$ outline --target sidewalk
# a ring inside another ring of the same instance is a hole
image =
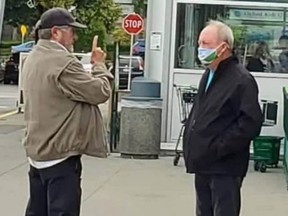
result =
[[[113,154],[107,159],[100,159],[88,157],[83,157],[83,193],[82,216],[193,216],[195,211],[194,205],[195,199],[193,185],[193,176],[185,174],[185,172],[182,159],[178,167],[172,165],[173,158],[169,157],[164,157],[157,160],[133,160],[121,159],[118,154]],[[28,195],[28,184],[27,173],[28,167],[21,141],[23,134],[23,114],[13,116],[0,120],[0,156],[1,160],[0,167],[0,204],[1,202],[0,214],[4,216],[22,216],[25,208]],[[286,182],[282,169],[268,169],[268,172],[264,174],[254,172],[251,166],[248,176],[245,181],[243,187],[243,201],[242,216],[286,216],[288,211],[288,193],[286,189]]]

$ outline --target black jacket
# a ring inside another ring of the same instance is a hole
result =
[[[205,91],[209,70],[205,72],[200,82],[199,91],[185,128],[183,140],[184,156],[186,167],[188,173],[209,174],[221,174],[235,176],[245,176],[248,169],[250,141],[260,133],[262,122],[262,114],[258,99],[258,89],[257,84],[252,75],[239,63],[237,58],[232,56],[221,63],[215,73],[209,88]]]

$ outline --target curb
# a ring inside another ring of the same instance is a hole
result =
[[[0,119],[3,119],[8,117],[19,113],[18,110],[14,110],[3,114],[0,114]]]

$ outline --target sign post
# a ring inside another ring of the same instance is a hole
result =
[[[134,36],[139,34],[143,31],[144,27],[144,22],[143,18],[139,15],[135,13],[130,13],[132,14],[128,14],[123,20],[122,26],[125,31],[130,35],[131,35],[130,48],[129,70],[128,79],[128,90],[132,89],[131,88],[131,82],[132,68],[132,64],[133,48]]]
[[[4,17],[5,3],[6,0],[2,0],[1,2],[0,0],[0,42],[1,40],[2,33],[3,23]]]
[[[25,36],[27,33],[27,27],[25,25],[21,25],[20,29],[22,38],[22,43],[24,43]]]

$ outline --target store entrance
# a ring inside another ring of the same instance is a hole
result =
[[[240,61],[252,74],[255,78],[258,84],[260,92],[260,99],[275,101],[279,102],[278,107],[277,126],[268,129],[264,128],[262,132],[265,134],[283,136],[283,97],[282,88],[287,85],[288,81],[288,3],[281,3],[258,1],[250,2],[252,1],[192,0],[175,0],[174,5],[171,46],[171,61],[169,79],[169,97],[167,127],[167,140],[173,142],[177,139],[181,126],[179,116],[179,109],[177,105],[177,95],[175,90],[171,87],[173,84],[198,86],[199,82],[204,71],[204,68],[197,57],[198,37],[201,31],[209,20],[219,20],[227,24],[232,28],[235,38],[233,51],[238,57]]]
[[[194,3],[177,3],[177,12],[175,50],[175,63],[174,68],[197,69],[201,68],[201,64],[197,58],[197,41],[199,34],[206,24],[210,19],[222,21],[230,26],[234,33],[235,41],[234,52],[249,71],[254,72],[277,73],[288,73],[288,14],[287,5],[274,3],[273,5],[266,3],[254,2],[232,1],[225,1],[225,4],[217,0],[203,3],[203,1],[191,1]]]

